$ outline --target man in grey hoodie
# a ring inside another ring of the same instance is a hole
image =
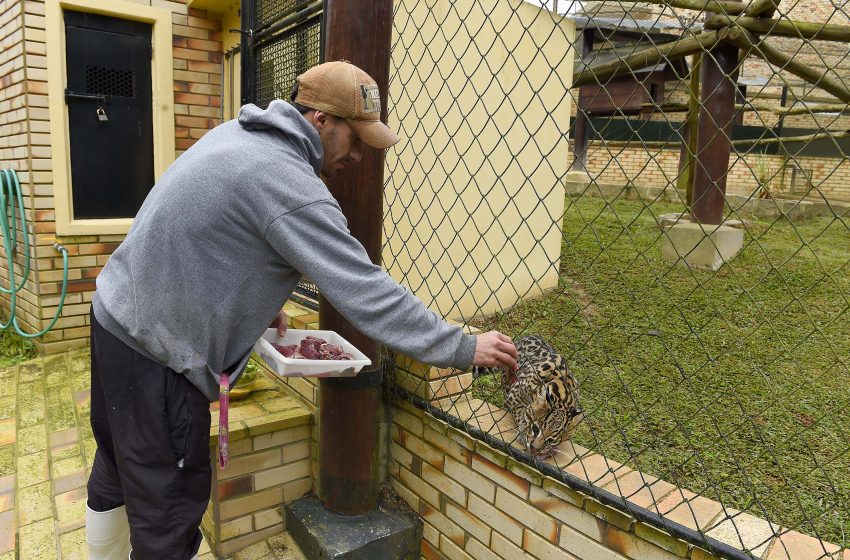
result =
[[[379,87],[365,72],[346,62],[330,62],[299,75],[294,106],[276,99],[265,111],[253,105],[243,106],[238,118],[213,129],[174,162],[155,185],[139,211],[126,238],[98,276],[91,318],[92,379],[91,422],[98,447],[88,484],[87,533],[91,560],[127,558],[132,542],[132,558],[188,560],[196,554],[202,538],[198,527],[209,498],[211,467],[209,459],[209,403],[219,398],[219,379],[225,386],[234,383],[245,367],[253,345],[269,324],[284,324],[280,310],[303,274],[310,276],[330,303],[359,330],[393,349],[427,363],[466,369],[471,365],[515,368],[517,355],[511,339],[496,331],[472,337],[443,321],[371,261],[362,245],[351,235],[339,206],[320,178],[359,161],[365,145],[385,150],[399,139],[380,119]]]

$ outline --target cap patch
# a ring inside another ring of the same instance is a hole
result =
[[[362,98],[363,98],[363,113],[373,113],[381,111],[381,106],[379,89],[377,85],[360,85]]]

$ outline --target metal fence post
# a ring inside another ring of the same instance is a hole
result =
[[[252,32],[256,25],[256,2],[253,0],[241,0],[241,26],[242,26],[240,47],[241,59],[241,104],[256,103],[255,72],[255,62],[253,45],[254,41]]]

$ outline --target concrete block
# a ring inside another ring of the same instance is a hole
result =
[[[420,556],[420,543],[422,539],[422,520],[411,512],[398,510],[382,503],[379,507],[363,515],[349,516],[336,514],[324,508],[317,497],[310,495],[285,505],[286,526],[293,539],[307,558],[335,560],[370,560],[388,558],[411,560]]]
[[[726,226],[706,225],[694,223],[679,223],[666,230],[662,243],[662,256],[666,261],[684,265],[694,268],[707,268],[713,270],[717,270],[726,262],[732,259],[741,249],[743,245],[743,230]]]
[[[592,180],[592,178],[588,172],[580,170],[572,170],[567,172],[564,178],[564,182],[571,182],[583,184],[589,184]]]
[[[656,217],[656,220],[662,230],[666,230],[678,223],[682,222],[682,223],[690,221],[690,215],[686,212],[676,212],[674,213],[668,213],[662,214]]]

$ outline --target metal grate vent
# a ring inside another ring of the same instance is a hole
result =
[[[135,97],[135,76],[133,71],[108,68],[96,66],[86,66],[86,92],[92,94],[105,95],[123,97]]]

